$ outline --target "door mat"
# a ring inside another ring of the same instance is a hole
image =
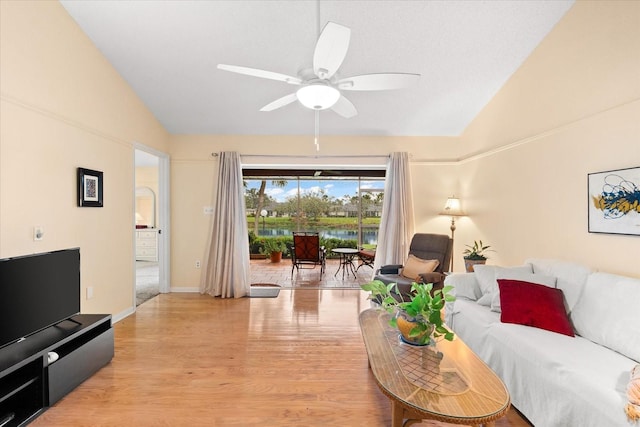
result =
[[[276,284],[256,283],[250,285],[249,297],[258,297],[269,298],[278,297],[280,290],[280,286]]]

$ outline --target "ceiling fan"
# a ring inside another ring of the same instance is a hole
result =
[[[358,114],[356,108],[341,92],[346,91],[366,91],[400,89],[411,86],[417,82],[421,75],[409,73],[380,73],[366,74],[343,78],[339,78],[337,72],[345,57],[349,46],[351,29],[332,22],[328,22],[323,29],[318,38],[315,48],[313,59],[313,68],[302,70],[296,77],[264,70],[233,65],[218,64],[219,69],[246,75],[280,81],[300,87],[294,92],[278,99],[262,107],[260,111],[272,111],[292,103],[298,100],[303,106],[316,111],[330,108],[342,117],[350,118]]]

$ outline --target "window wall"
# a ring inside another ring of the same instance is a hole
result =
[[[274,170],[244,170],[244,175],[248,228],[257,236],[268,237],[289,236],[295,231],[318,231],[323,239],[337,239],[351,242],[352,246],[374,248],[377,244],[378,230],[384,194],[384,170],[366,171],[324,170],[302,171]]]

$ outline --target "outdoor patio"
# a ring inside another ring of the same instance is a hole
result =
[[[358,269],[360,262],[357,258],[353,261],[356,272],[355,278],[348,268],[343,274],[342,268],[338,273],[339,259],[327,259],[326,264],[326,270],[321,277],[319,267],[294,270],[292,280],[292,259],[284,259],[279,263],[273,263],[268,259],[251,260],[251,270],[250,283],[254,284],[261,283],[276,284],[284,288],[334,289],[356,288],[372,279],[373,271],[372,267],[364,265]]]

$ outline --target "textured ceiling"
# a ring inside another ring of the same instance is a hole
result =
[[[382,72],[408,72],[421,74],[419,84],[414,88],[390,91],[344,93],[359,111],[356,117],[345,119],[330,111],[320,112],[320,126],[324,135],[459,135],[569,9],[574,1],[470,1],[311,1],[62,1],[62,4],[83,30],[130,85],[168,131],[175,134],[314,134],[314,113],[296,102],[272,112],[259,112],[260,108],[274,100],[294,91],[295,87],[285,83],[226,72],[215,68],[220,63],[253,67],[290,75],[311,66],[319,22],[332,21],[351,28],[351,45],[339,72],[340,76]]]

